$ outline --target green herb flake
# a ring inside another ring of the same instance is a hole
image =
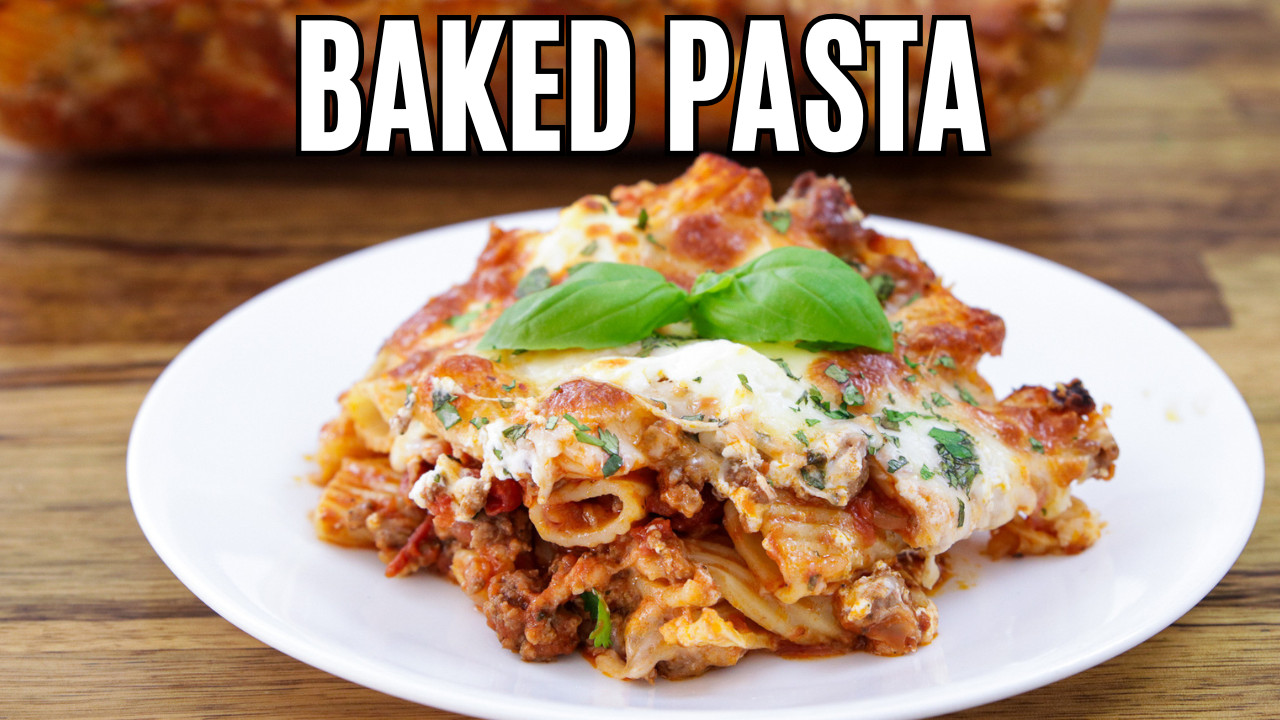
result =
[[[507,409],[514,407],[514,402],[509,400],[503,399],[499,399],[499,404],[502,408]]]
[[[503,453],[501,447],[493,447],[492,451],[495,457],[499,460],[503,460]]]
[[[460,332],[466,332],[480,315],[479,309],[450,317],[446,321],[451,327]]]
[[[548,270],[544,267],[536,267],[528,272],[521,280],[518,284],[515,290],[515,298],[519,299],[536,292],[544,290],[551,286],[551,280]]]
[[[962,401],[973,406],[977,407],[978,403],[974,397],[970,393],[967,389],[957,383],[955,387]]]
[[[899,333],[903,332],[904,328],[904,322],[900,320],[892,323],[890,327],[893,333]]]
[[[412,385],[406,385],[406,396],[403,405],[407,408],[412,408],[416,402],[416,386]]]
[[[696,376],[698,377],[694,377],[692,381],[695,383],[699,383],[699,385],[702,381],[702,377],[700,376]]]
[[[959,506],[957,521],[957,527],[963,527],[965,519],[965,512],[966,508],[965,504],[963,500],[958,500]]]
[[[806,447],[809,445],[809,441],[807,437],[802,429],[795,431],[794,436],[798,440]]]
[[[981,471],[974,452],[973,439],[967,432],[959,429],[952,431],[936,427],[930,430],[928,435],[938,443],[934,446],[940,458],[939,473],[947,479],[949,485],[968,492],[976,475]]]
[[[682,416],[681,420],[692,422],[706,422],[707,420],[703,414],[695,414],[689,415]]]
[[[781,210],[767,210],[762,213],[762,218],[778,232],[786,235],[792,223],[792,217],[789,210],[783,209]]]
[[[896,286],[894,279],[890,275],[883,273],[874,275],[867,280],[878,301],[883,305],[892,295]]]
[[[907,458],[899,456],[891,460],[887,463],[886,470],[890,473],[895,473],[895,472],[908,464]]]
[[[904,354],[902,356],[903,361],[906,365],[913,370],[919,367],[920,363],[911,360],[908,355]]]
[[[647,209],[642,207],[639,211],[635,228],[642,231],[647,229],[649,218],[647,211]]]
[[[659,242],[652,233],[646,233],[645,240],[650,244],[660,249],[665,250],[667,249],[666,246]]]
[[[925,480],[932,479],[936,474],[926,466],[922,466],[919,473],[921,478]]]
[[[862,392],[854,385],[851,383],[842,388],[842,399],[846,405],[860,406],[865,404],[865,398]]]
[[[622,466],[623,460],[619,454],[610,453],[602,467],[602,476],[608,478],[619,470]]]
[[[908,299],[905,303],[903,307],[909,306],[922,297],[919,292],[914,292]]]
[[[918,381],[918,375],[913,373],[905,376],[904,380],[909,383],[913,383]]]
[[[566,414],[562,417],[575,427],[579,431],[584,432],[589,432],[590,428],[583,424],[570,414]]]
[[[595,591],[586,591],[582,596],[584,607],[594,623],[594,627],[588,638],[595,648],[610,648],[612,643],[611,635],[612,631],[610,612],[607,603],[600,598]]]
[[[453,403],[457,398],[448,392],[437,390],[432,395],[433,406],[432,410],[445,430],[450,429],[460,421],[461,417]]]
[[[519,424],[510,426],[503,430],[502,435],[509,441],[514,442],[524,437],[529,428],[529,424]]]
[[[930,396],[935,407],[943,407],[950,406],[951,402],[943,395],[939,392],[935,391]]]
[[[954,359],[949,355],[944,354],[938,357],[936,364],[949,369],[955,369],[956,365]]]
[[[588,256],[593,256],[600,246],[597,240],[593,239],[581,250],[581,255]]]
[[[559,416],[551,416],[546,422],[545,429],[549,430],[554,430],[558,424],[559,420],[560,420]]]
[[[478,429],[482,428],[491,422],[489,418],[481,416],[473,417],[469,422]]]
[[[501,386],[501,389],[506,392],[510,392],[516,389],[517,385],[518,385],[517,381],[513,380],[510,384]]]
[[[1045,453],[1045,446],[1037,439],[1031,436],[1030,443],[1032,450],[1038,453],[1043,454]]]
[[[749,392],[754,392],[749,383],[747,377],[743,374],[739,373],[737,376],[742,386]]]
[[[800,471],[803,482],[810,487],[821,490],[825,489],[825,473],[818,468],[810,465],[805,465]]]
[[[792,371],[789,366],[783,358],[769,358],[784,371],[788,378],[795,380],[800,380]]]
[[[826,367],[824,374],[838,383],[844,383],[849,381],[849,373],[842,367],[835,364],[831,364]]]
[[[814,418],[806,418],[805,421],[806,424],[811,427],[816,425],[822,422],[818,419]]]

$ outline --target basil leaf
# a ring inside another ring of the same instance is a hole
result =
[[[680,288],[668,282],[657,271],[640,266],[617,263],[592,263],[579,266],[562,284],[526,296],[507,308],[489,328],[479,345],[480,349],[513,349],[538,350],[572,348],[596,349],[618,346],[641,340],[659,327],[684,319],[688,311],[688,297]]]
[[[700,337],[729,339],[739,342],[775,342],[800,340],[854,344],[882,351],[893,350],[892,337],[887,319],[874,293],[859,273],[828,252],[798,247],[785,247],[772,250],[753,261],[720,276],[700,276],[694,286],[692,316],[695,329]]]
[[[518,284],[515,290],[515,297],[519,299],[536,292],[546,289],[551,286],[551,282],[549,273],[545,267],[538,266],[532,269],[524,276]]]

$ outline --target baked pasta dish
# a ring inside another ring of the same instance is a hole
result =
[[[1077,480],[1111,478],[1118,450],[1101,410],[1078,379],[1049,388],[1025,386],[1000,399],[975,369],[983,355],[1000,353],[1005,328],[999,316],[960,302],[905,240],[883,236],[865,225],[845,181],[805,173],[776,201],[764,173],[705,155],[672,183],[623,186],[565,207],[552,231],[493,228],[471,278],[429,301],[388,338],[367,374],[341,395],[339,415],[322,429],[317,478],[325,487],[312,517],[321,540],[379,551],[389,577],[427,570],[445,576],[469,595],[503,645],[527,661],[544,661],[579,650],[604,674],[621,679],[686,678],[735,663],[751,650],[809,656],[864,651],[886,656],[909,653],[935,639],[939,621],[930,593],[946,575],[946,551],[980,532],[992,557],[1079,553],[1099,538],[1100,520],[1070,491]],[[821,315],[835,307],[836,328]]]

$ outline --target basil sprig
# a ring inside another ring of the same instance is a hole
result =
[[[688,295],[679,287],[666,281],[659,272],[643,266],[606,262],[592,262],[575,266],[564,283],[528,294],[506,309],[490,327],[479,344],[479,349],[511,349],[540,350],[574,348],[597,349],[625,345],[652,334],[657,328],[684,319],[688,313]]]
[[[706,272],[697,279],[690,294],[665,280],[659,272],[637,265],[601,262],[576,265],[563,283],[524,296],[502,313],[482,339],[478,348],[540,350],[573,348],[596,349],[623,345],[649,337],[658,327],[690,319],[698,336],[744,342],[774,342],[805,341],[831,347],[866,347],[885,352],[893,349],[892,331],[873,290],[859,273],[829,253],[814,249],[780,247],[725,273]]]

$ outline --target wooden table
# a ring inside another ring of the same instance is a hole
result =
[[[552,206],[638,178],[672,178],[686,161],[639,155],[601,161],[257,158],[160,160],[78,164],[26,158],[0,162],[0,717],[450,717],[326,675],[264,646],[214,614],[171,575],[139,533],[126,495],[124,461],[130,423],[149,385],[184,343],[237,304],[288,276],[352,250],[424,228],[497,213]],[[1235,567],[1202,603],[1154,639],[1091,671],[958,717],[1063,718],[1280,717],[1280,505],[1275,495],[1280,442],[1280,85],[1280,6],[1266,0],[1120,0],[1096,73],[1073,111],[1044,132],[989,158],[884,160],[867,155],[836,161],[762,161],[779,189],[808,164],[849,176],[862,205],[871,211],[954,228],[1025,248],[1088,273],[1137,298],[1182,327],[1226,369],[1251,404],[1266,443],[1271,490],[1250,543]]]

